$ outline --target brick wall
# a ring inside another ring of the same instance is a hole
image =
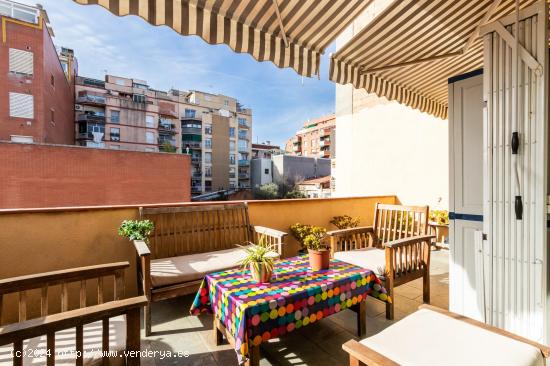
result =
[[[190,201],[190,157],[183,154],[149,153],[86,148],[73,146],[64,146],[6,143],[0,143],[0,154],[2,162],[0,166],[0,209],[111,205],[124,205],[181,202]]]

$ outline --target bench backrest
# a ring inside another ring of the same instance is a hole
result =
[[[410,206],[383,204],[377,203],[375,211],[373,226],[375,236],[377,241],[374,245],[378,246],[383,243],[398,239],[428,234],[428,224],[429,206]]]
[[[163,258],[235,248],[237,244],[244,244],[252,240],[251,228],[248,213],[248,207],[246,203],[236,203],[234,204],[225,204],[151,208],[140,208],[140,218],[151,220],[156,227],[149,239],[149,243],[152,259]]]

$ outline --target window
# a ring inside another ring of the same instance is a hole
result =
[[[247,131],[245,130],[239,130],[238,135],[239,133],[239,139],[247,139]]]
[[[144,103],[146,102],[146,98],[145,95],[137,94],[133,94],[133,101],[137,103]]]
[[[208,152],[205,152],[205,162],[207,163],[211,163],[212,161],[212,153]]]
[[[24,75],[33,75],[33,53],[27,51],[11,48],[9,50],[9,71],[12,73]]]
[[[229,127],[229,137],[235,137],[235,127]]]
[[[212,140],[211,138],[207,138],[204,140],[205,146],[205,148],[211,149],[212,147]]]
[[[120,123],[120,111],[116,110],[112,110],[111,113],[111,123]]]
[[[155,120],[154,116],[150,115],[146,115],[146,119],[145,124],[146,122],[146,127],[149,127],[154,128],[155,124]]]
[[[233,189],[236,188],[236,184],[234,182],[230,182],[229,184],[229,188]]]
[[[235,154],[230,154],[229,157],[230,164],[235,164]]]
[[[205,172],[205,177],[211,177],[212,175],[212,170],[211,166],[205,166],[204,170]]]
[[[146,142],[150,144],[153,144],[154,142],[155,136],[153,132],[149,131],[147,131],[146,134]]]
[[[239,151],[247,151],[248,149],[248,141],[244,140],[239,140],[238,143]]]
[[[55,124],[55,109],[51,108],[50,111],[50,119],[53,124]]]
[[[229,106],[229,101],[228,100],[224,100],[224,106]]]
[[[210,124],[205,124],[205,134],[212,135],[212,125]]]
[[[229,149],[230,151],[234,151],[236,146],[234,141],[230,141],[229,144]]]
[[[111,141],[120,141],[120,128],[110,128],[110,137]]]
[[[264,174],[269,175],[270,173],[270,172],[269,168],[265,168],[267,169],[264,169]]]
[[[10,117],[34,119],[34,102],[33,95],[17,93],[9,92]]]
[[[247,120],[244,118],[238,118],[238,124],[241,126],[248,126]]]
[[[186,107],[185,112],[185,117],[188,118],[195,118],[196,112],[194,109],[187,109]]]
[[[53,74],[50,76],[50,82],[52,87],[55,88],[55,78]]]

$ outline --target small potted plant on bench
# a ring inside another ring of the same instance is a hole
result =
[[[136,240],[142,240],[147,243],[149,235],[151,234],[154,229],[154,225],[152,221],[148,220],[124,220],[118,230],[119,235],[127,238],[131,241]]]
[[[274,260],[278,258],[279,254],[272,245],[271,247],[263,235],[259,240],[258,244],[250,243],[250,245],[245,247],[241,246],[245,252],[245,256],[239,263],[243,269],[249,269],[253,280],[258,283],[266,283],[271,282],[272,272],[273,272]]]
[[[308,250],[310,266],[313,271],[325,270],[329,268],[330,260],[330,252],[328,247],[325,243],[324,240],[326,232],[326,229],[319,227],[313,227],[310,233],[304,239],[304,245]]]

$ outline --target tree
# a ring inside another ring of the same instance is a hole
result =
[[[254,196],[255,199],[266,200],[276,199],[279,198],[278,186],[274,183],[269,183],[261,186],[259,188],[255,188],[253,192]]]

